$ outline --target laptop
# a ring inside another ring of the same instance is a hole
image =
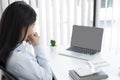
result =
[[[97,52],[98,54],[101,50],[101,48],[103,33],[103,28],[99,28],[87,26],[82,26],[74,25],[73,28],[72,36],[71,41],[71,46],[66,50],[60,53],[60,54],[73,57],[82,59],[89,60],[93,58],[94,55],[95,57]]]

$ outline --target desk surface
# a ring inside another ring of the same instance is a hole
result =
[[[65,49],[61,47],[51,47],[46,51],[50,51],[49,54],[48,58],[49,57],[50,64],[55,75],[57,79],[58,80],[72,80],[72,79],[69,75],[69,70],[74,69],[80,67],[88,66],[87,65],[85,60],[83,60],[74,58],[65,56],[59,54],[59,50]],[[102,50],[100,54],[99,52],[101,58],[107,62],[108,63],[110,64],[107,66],[101,67],[101,68],[104,72],[108,74],[109,78],[104,80],[120,80],[120,61],[119,63],[120,59],[120,54],[116,54],[116,53],[103,50],[103,52]]]

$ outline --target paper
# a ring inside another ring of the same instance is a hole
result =
[[[80,76],[84,76],[91,75],[98,72],[99,71],[94,71],[94,72],[89,68],[79,68],[74,71]]]
[[[104,60],[100,59],[96,60],[94,60],[88,61],[88,64],[90,64],[94,65],[95,68],[100,68],[109,66],[110,64]]]

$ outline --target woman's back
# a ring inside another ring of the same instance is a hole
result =
[[[13,53],[8,62],[7,65],[6,69],[16,77],[20,80],[52,80],[52,73],[47,63],[47,60],[43,57],[45,57],[41,51],[42,51],[40,47],[39,46],[35,47],[34,47],[36,51],[34,51],[40,53],[35,56],[34,55],[33,56],[27,48],[27,45],[24,41],[22,44],[13,51]],[[38,57],[36,60],[36,56]],[[40,64],[38,63],[39,61],[40,63]],[[40,54],[40,57],[39,55]]]

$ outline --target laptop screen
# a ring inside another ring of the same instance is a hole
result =
[[[99,51],[101,50],[101,46],[103,33],[103,28],[98,28],[86,26],[80,26],[74,25],[73,28],[72,36],[71,45],[72,46],[80,47],[85,48],[91,49]]]

